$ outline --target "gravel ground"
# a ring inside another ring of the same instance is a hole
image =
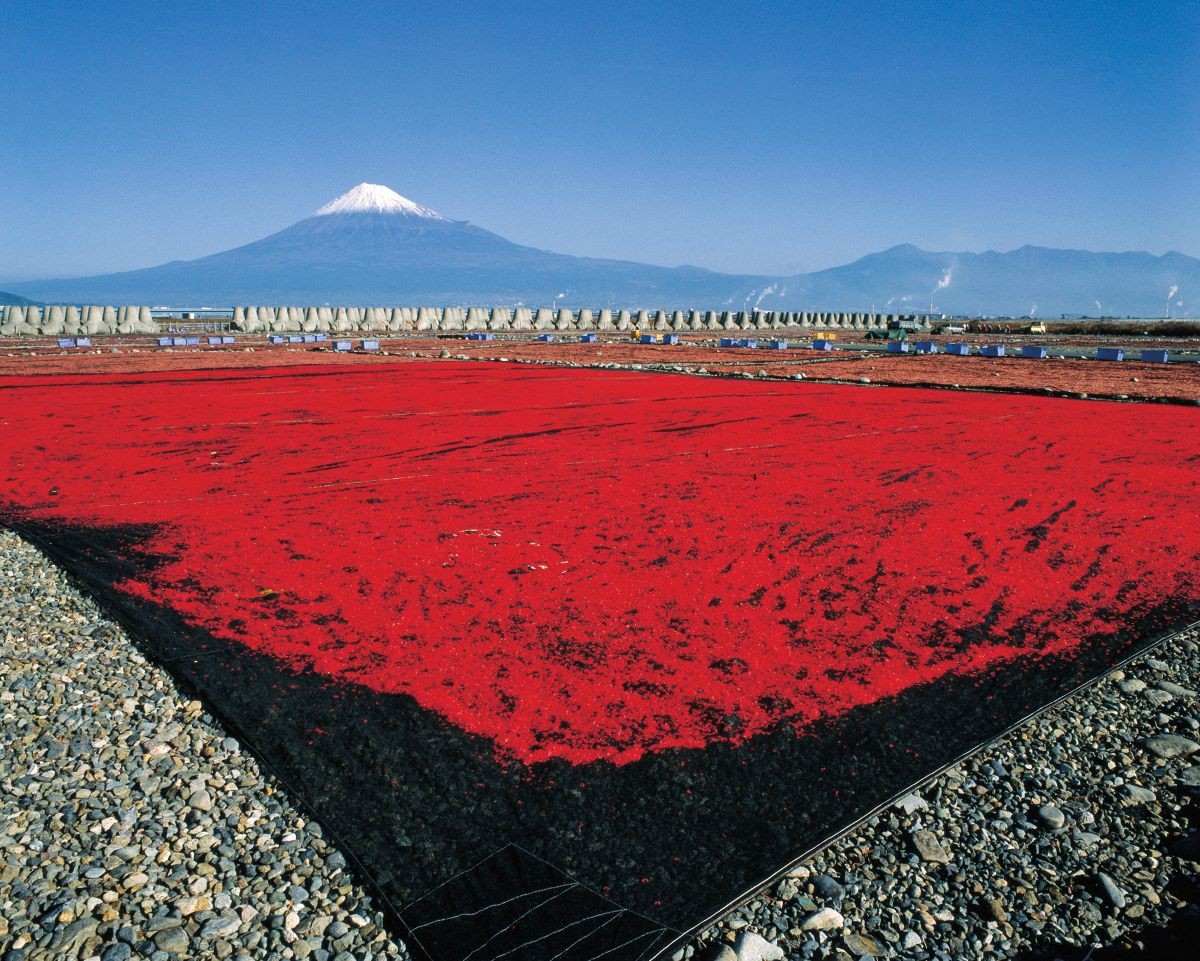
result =
[[[691,950],[706,961],[883,957],[954,959],[979,958],[1192,957],[1200,930],[1199,832],[1200,741],[1200,631],[1191,630],[1137,659],[956,766],[820,852],[760,897],[705,932]],[[749,932],[781,948],[773,952]]]
[[[157,667],[146,662],[121,631],[35,550],[11,534],[0,532],[0,711],[9,743],[0,760],[0,954],[7,961],[44,959],[305,958],[325,961],[407,958],[404,947],[388,937],[368,895],[347,875],[345,859],[284,795],[278,784]],[[1197,813],[1200,727],[1200,632],[1193,631],[1140,658],[931,782],[828,847],[748,905],[733,912],[676,955],[709,961],[885,957],[921,959],[1175,957],[1200,934]]]
[[[404,948],[388,938],[369,896],[347,875],[345,859],[287,798],[273,779],[193,701],[181,696],[167,672],[145,661],[118,627],[32,547],[8,532],[0,532],[0,709],[7,745],[0,759],[0,953],[6,961],[45,959],[234,959],[287,958],[343,961],[408,957]]]

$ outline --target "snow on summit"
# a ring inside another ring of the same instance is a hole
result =
[[[314,216],[350,213],[371,212],[380,212],[440,220],[447,219],[435,211],[408,199],[385,186],[376,184],[361,183],[334,200],[315,211]]]

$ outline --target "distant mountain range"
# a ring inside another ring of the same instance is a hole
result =
[[[1061,314],[1163,316],[1169,300],[1173,317],[1184,314],[1183,297],[1200,288],[1200,260],[1175,252],[1156,257],[1144,252],[1098,253],[1027,246],[1014,251],[974,253],[932,252],[904,244],[835,268],[795,276],[730,275],[694,267],[669,268],[626,261],[576,257],[520,245],[467,222],[450,220],[382,186],[362,183],[303,220],[262,240],[206,257],[115,274],[8,284],[23,296],[49,303],[156,304],[177,306],[292,305],[551,305],[607,307],[869,311],[922,314],[932,308],[938,314],[1057,316]]]
[[[27,306],[35,304],[36,302],[7,291],[0,290],[0,306]]]

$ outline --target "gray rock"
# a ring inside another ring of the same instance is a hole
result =
[[[228,938],[237,933],[240,926],[240,919],[235,916],[219,916],[205,922],[200,929],[198,935],[201,939],[212,938]]]
[[[1058,807],[1052,804],[1047,804],[1040,807],[1036,812],[1039,820],[1044,826],[1052,830],[1057,830],[1064,827],[1066,820],[1064,812]]]
[[[1186,756],[1200,749],[1200,744],[1180,735],[1168,734],[1160,734],[1144,738],[1139,742],[1142,747],[1159,758],[1168,759],[1181,756]]]
[[[743,930],[734,941],[733,948],[737,961],[783,961],[785,954],[778,946],[755,933]]]
[[[1119,789],[1119,793],[1124,802],[1131,805],[1142,805],[1154,803],[1157,799],[1155,791],[1129,783],[1124,783]]]
[[[170,954],[180,955],[185,953],[188,949],[190,941],[185,931],[179,926],[162,929],[155,933],[152,939],[157,948]]]
[[[843,936],[843,943],[850,954],[857,958],[868,957],[878,957],[884,955],[885,950],[875,939],[864,933],[854,932],[846,932]]]
[[[914,848],[919,857],[925,862],[947,864],[952,860],[951,856],[939,839],[930,829],[919,829],[911,833],[911,840]]]
[[[1196,691],[1170,681],[1165,680],[1161,680],[1154,683],[1157,688],[1174,696],[1186,699],[1194,699],[1197,695]]]
[[[212,810],[213,804],[212,797],[206,789],[200,789],[190,793],[187,800],[188,806],[194,809],[205,812]]]
[[[1104,896],[1110,905],[1116,909],[1120,909],[1126,907],[1126,898],[1123,892],[1113,879],[1107,874],[1103,872],[1097,872],[1097,878]]]
[[[802,922],[801,929],[805,931],[825,931],[840,930],[844,924],[844,916],[833,908],[825,907],[812,914]]]
[[[844,888],[836,881],[827,875],[822,874],[816,876],[811,879],[815,894],[831,906],[837,908],[841,906],[845,896]]]
[[[918,811],[924,810],[928,809],[928,803],[919,795],[914,792],[902,796],[894,803],[894,807],[910,815]]]

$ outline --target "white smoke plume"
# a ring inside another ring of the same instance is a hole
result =
[[[945,289],[950,286],[952,273],[951,268],[946,268],[941,279],[938,282],[936,287],[933,292]]]
[[[1169,289],[1167,296],[1167,300],[1173,298],[1178,291],[1178,285],[1172,285]]]
[[[1029,314],[1031,318],[1035,316],[1038,309],[1038,304],[1033,304],[1030,309]]]
[[[1103,311],[1100,300],[1094,300],[1095,307],[1096,305],[1098,315],[1102,315]]]
[[[756,310],[765,298],[775,292],[777,288],[777,284],[772,284],[762,290],[754,304]]]

